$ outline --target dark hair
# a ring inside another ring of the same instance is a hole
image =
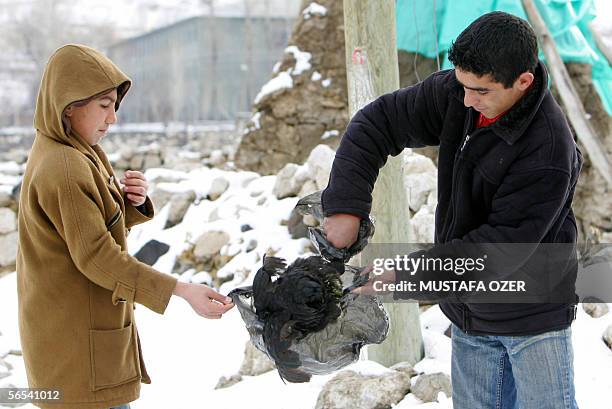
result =
[[[537,39],[533,30],[525,20],[504,12],[495,11],[483,15],[470,24],[457,38],[452,44],[449,50],[448,59],[457,67],[478,76],[491,75],[494,81],[503,84],[505,88],[509,88],[523,72],[535,72],[538,60],[538,52]]]

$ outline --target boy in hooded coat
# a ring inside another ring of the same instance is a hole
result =
[[[20,334],[28,381],[31,388],[61,389],[62,399],[57,403],[39,403],[41,408],[71,409],[108,408],[137,400],[141,383],[151,383],[144,364],[134,316],[134,304],[139,303],[162,315],[173,293],[184,298],[197,313],[208,318],[219,318],[233,306],[230,299],[203,285],[181,283],[171,276],[159,272],[129,255],[126,246],[126,237],[131,227],[152,219],[154,212],[153,206],[146,194],[147,184],[141,172],[127,171],[121,188],[105,154],[98,143],[116,120],[115,113],[131,84],[130,79],[106,57],[94,49],[80,45],[66,45],[57,50],[49,59],[39,90],[34,121],[36,136],[23,178],[19,208],[19,245],[17,265]]]

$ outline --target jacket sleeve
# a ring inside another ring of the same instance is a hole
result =
[[[398,155],[406,146],[411,148],[439,145],[439,136],[442,126],[442,116],[439,109],[438,96],[444,93],[440,79],[441,74],[437,72],[419,84],[381,96],[356,113],[348,125],[334,159],[328,185],[322,195],[322,203],[325,215],[340,213],[350,213],[364,218],[369,215],[371,208],[371,194],[380,169],[384,166],[389,155]]]
[[[153,219],[155,213],[153,203],[147,195],[145,203],[140,206],[134,206],[130,204],[124,194],[125,212],[125,224],[128,229],[130,229],[134,226],[151,220]]]
[[[56,186],[47,190],[49,197],[40,198],[47,214],[65,242],[71,257],[78,270],[94,283],[112,292],[113,303],[120,301],[137,302],[160,314],[164,312],[170,299],[177,280],[172,276],[159,272],[134,258],[118,245],[106,225],[101,198],[93,180],[89,166],[83,161],[63,152],[63,175],[58,175]]]

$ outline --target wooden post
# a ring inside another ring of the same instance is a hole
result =
[[[344,18],[349,106],[350,116],[354,115],[359,109],[378,96],[399,89],[399,77],[396,41],[395,0],[344,0]],[[373,194],[373,202],[372,213],[377,220],[376,233],[372,242],[377,243],[409,243],[409,225],[408,206],[403,178],[403,154],[388,160],[386,166],[381,170]],[[385,307],[390,317],[390,332],[383,344],[367,346],[368,358],[387,366],[400,362],[407,362],[414,364],[422,359],[423,349],[419,318],[418,303],[386,303]]]
[[[612,50],[607,46],[598,30],[591,21],[588,26],[595,42],[597,46],[601,52],[606,58],[608,64],[612,65]]]
[[[553,81],[557,87],[562,101],[565,106],[567,115],[594,166],[609,184],[612,188],[612,168],[607,156],[606,150],[589,121],[583,105],[573,85],[572,81],[558,52],[553,39],[537,8],[532,0],[522,0],[528,18],[540,40],[543,51],[546,57]]]

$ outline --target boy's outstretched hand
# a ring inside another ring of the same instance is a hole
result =
[[[124,177],[119,181],[124,185],[123,189],[127,199],[133,206],[139,206],[145,203],[147,195],[148,184],[143,173],[138,171],[126,170]]]
[[[231,298],[223,295],[205,285],[192,283],[184,283],[179,281],[172,293],[185,299],[197,314],[209,319],[219,319],[225,313],[231,309],[234,305]]]

